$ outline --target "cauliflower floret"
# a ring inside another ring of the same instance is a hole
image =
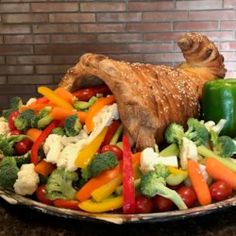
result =
[[[10,131],[8,123],[5,119],[6,118],[0,117],[0,136],[1,134],[4,135],[8,135],[8,134]]]
[[[224,127],[225,123],[226,123],[226,119],[220,119],[220,120],[216,125],[214,121],[206,121],[208,122],[201,121],[201,123],[203,123],[207,129],[208,131],[212,131],[211,130],[218,134],[219,134]]]
[[[63,144],[61,143],[62,137],[62,136],[55,134],[50,134],[47,138],[44,144],[43,148],[46,155],[46,161],[52,163],[56,164],[58,160],[60,153],[61,152],[63,148]]]
[[[206,166],[201,164],[199,164],[199,168],[203,177],[208,184],[209,186],[212,182],[212,179],[208,174],[206,170]]]
[[[155,166],[158,164],[162,164],[168,166],[178,167],[178,161],[177,156],[174,156],[162,157],[151,148],[147,148],[143,150],[141,154],[140,165],[140,169],[143,174],[147,173],[147,172],[155,170]]]
[[[74,171],[78,168],[75,164],[75,161],[78,155],[79,151],[83,148],[86,143],[86,139],[82,139],[76,143],[71,143],[66,146],[65,147],[60,154],[57,162],[57,166],[59,167],[63,167],[67,170],[70,171]]]
[[[184,137],[183,140],[182,145],[180,149],[180,164],[183,169],[186,169],[187,167],[187,160],[190,159],[197,161],[199,160],[198,152],[195,143],[188,139]]]
[[[14,185],[14,189],[17,194],[24,195],[32,195],[36,190],[39,182],[39,178],[38,174],[34,171],[34,164],[30,163],[32,164],[23,164],[20,169],[17,175],[18,177]]]
[[[33,103],[37,101],[37,99],[35,98],[31,98],[26,102],[26,106],[28,106]]]

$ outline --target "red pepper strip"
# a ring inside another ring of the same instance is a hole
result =
[[[38,152],[41,145],[45,140],[54,128],[57,127],[58,121],[52,121],[47,127],[47,128],[43,130],[43,131],[40,135],[36,140],[33,145],[31,150],[31,154],[30,158],[31,162],[32,163],[36,165],[39,161],[39,159]]]
[[[58,199],[53,201],[54,206],[61,208],[71,209],[78,210],[79,208],[79,201],[75,200],[70,200]]]
[[[136,213],[135,212],[135,193],[134,180],[132,162],[132,157],[131,148],[128,139],[126,135],[123,135],[122,141],[123,143],[123,213],[128,214]]]
[[[111,94],[111,92],[109,88],[105,85],[99,85],[101,86],[97,86],[88,88],[80,89],[73,93],[73,95],[77,97],[80,101],[88,101],[91,97],[96,96],[96,94],[100,93],[104,95],[105,96],[109,94]]]
[[[101,146],[102,147],[109,144],[114,134],[118,128],[120,124],[120,121],[116,120],[114,120],[108,128],[108,130],[105,137],[103,142]]]

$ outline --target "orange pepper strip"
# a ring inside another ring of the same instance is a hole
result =
[[[39,137],[42,132],[41,130],[35,128],[31,128],[26,131],[26,134],[34,143],[38,137]]]
[[[85,122],[88,132],[91,132],[93,130],[94,126],[93,119],[94,117],[104,106],[109,105],[115,102],[115,97],[112,95],[104,98],[99,98],[89,109]]]
[[[45,161],[46,160],[43,160],[39,162],[34,168],[35,172],[36,172],[46,177],[50,174],[51,174],[54,169],[56,169],[56,165],[53,164]]]
[[[200,171],[199,165],[196,161],[192,160],[188,160],[187,167],[188,173],[194,189],[196,193],[198,200],[201,205],[206,205],[210,204],[212,200],[209,188],[203,176]]]
[[[86,112],[71,110],[72,111],[59,107],[54,107],[50,113],[49,116],[53,117],[52,118],[52,119],[59,120],[63,120],[67,118],[68,116],[76,114],[80,120],[82,124],[83,122],[84,124],[87,114]]]
[[[99,175],[89,180],[76,194],[76,199],[80,201],[84,201],[90,198],[93,191],[98,188],[105,184],[106,184],[121,174],[122,161],[114,168],[109,170],[107,170],[103,172]]]
[[[43,86],[39,86],[41,87],[38,87],[38,93],[42,94],[43,95],[53,103],[56,105],[65,109],[72,110],[74,109],[72,105],[56,94],[55,92],[48,88]]]
[[[71,93],[65,89],[61,87],[59,87],[54,90],[55,94],[62,98],[66,101],[71,104],[73,104],[74,100],[75,100],[75,96]]]

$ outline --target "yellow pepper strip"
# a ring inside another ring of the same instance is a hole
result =
[[[179,174],[188,176],[187,175],[187,171],[184,171],[186,170],[175,168],[177,167],[168,166],[168,169],[171,174],[175,174],[178,175]]]
[[[85,211],[93,213],[100,213],[110,211],[121,208],[123,204],[123,197],[121,196],[117,196],[119,197],[111,197],[106,199],[101,202],[95,202],[92,200],[87,200],[80,203],[78,204],[79,208]]]
[[[44,96],[48,99],[53,103],[60,107],[70,110],[73,110],[74,109],[72,105],[63,99],[59,96],[52,90],[46,87],[42,86],[41,86],[39,87],[38,88],[38,93],[42,94]]]
[[[100,187],[93,191],[91,195],[95,201],[99,202],[102,201],[110,196],[116,189],[121,183],[122,181],[122,176],[120,175],[118,176],[106,184]]]
[[[108,129],[108,127],[105,127],[97,137],[91,142],[82,149],[79,153],[75,161],[75,165],[80,168],[84,168],[89,164],[92,159],[94,155],[97,151],[101,145],[104,139]]]

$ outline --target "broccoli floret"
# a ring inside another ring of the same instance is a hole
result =
[[[113,168],[118,165],[118,161],[116,155],[112,152],[108,151],[100,154],[95,155],[94,159],[91,162],[87,167],[82,170],[82,177],[86,179],[97,176],[98,175],[102,172],[109,169]]]
[[[0,150],[4,156],[13,156],[15,152],[14,148],[14,144],[21,141],[28,136],[24,135],[13,135],[8,137],[3,135],[0,135]]]
[[[40,128],[38,129],[43,129],[49,124],[50,124],[53,119],[50,115],[49,113],[51,112],[52,108],[53,107],[47,106],[43,108],[35,118],[33,121],[33,127]]]
[[[73,187],[72,184],[73,182],[78,180],[78,174],[75,172],[70,171],[66,171],[64,168],[60,168],[53,171],[49,177],[46,186],[46,194],[47,198],[51,200],[60,199],[64,199],[71,200],[75,198],[76,191]]]
[[[189,118],[187,122],[188,128],[189,129],[185,132],[185,136],[192,141],[198,146],[201,145],[205,145],[208,143],[209,139],[209,133],[207,129],[204,124],[203,124],[198,120],[194,118]]]
[[[35,114],[33,110],[32,109],[28,109],[20,113],[17,117],[14,122],[15,125],[18,130],[26,130],[33,126],[31,125],[32,121],[35,117]]]
[[[12,99],[11,97],[10,104],[10,108],[8,109],[3,110],[2,112],[2,116],[7,119],[8,119],[8,118],[13,111],[15,111],[19,110],[19,108],[23,105],[22,100],[20,97],[13,97]]]
[[[162,164],[157,164],[155,167],[155,172],[158,176],[164,178],[165,180],[170,173],[168,168],[166,168],[168,167]]]
[[[55,134],[63,136],[65,135],[65,130],[61,127],[56,127],[58,128],[54,128],[52,131],[52,134]]]
[[[30,151],[26,153],[27,154],[16,156],[7,156],[4,158],[13,157],[16,161],[16,163],[19,168],[24,164],[30,163],[30,156],[31,152]]]
[[[165,132],[165,138],[167,142],[171,144],[174,143],[179,145],[180,143],[181,145],[182,139],[184,136],[184,130],[183,126],[182,126],[179,124],[175,123],[171,123],[167,128]]]
[[[79,134],[82,128],[82,126],[80,122],[78,117],[76,115],[72,115],[68,117],[67,117],[64,123],[64,128],[67,136],[75,136]]]
[[[14,157],[4,157],[2,161],[0,163],[0,186],[4,188],[11,189],[12,189],[15,182],[17,178],[17,174],[19,170],[19,169],[17,166],[16,161]]]
[[[156,172],[157,171],[151,171],[142,176],[140,186],[140,190],[142,194],[148,197],[152,197],[156,195],[159,195],[166,198],[171,200],[179,209],[187,209],[187,206],[177,192],[167,187],[166,187],[165,183],[166,183],[164,178],[159,176]]]

